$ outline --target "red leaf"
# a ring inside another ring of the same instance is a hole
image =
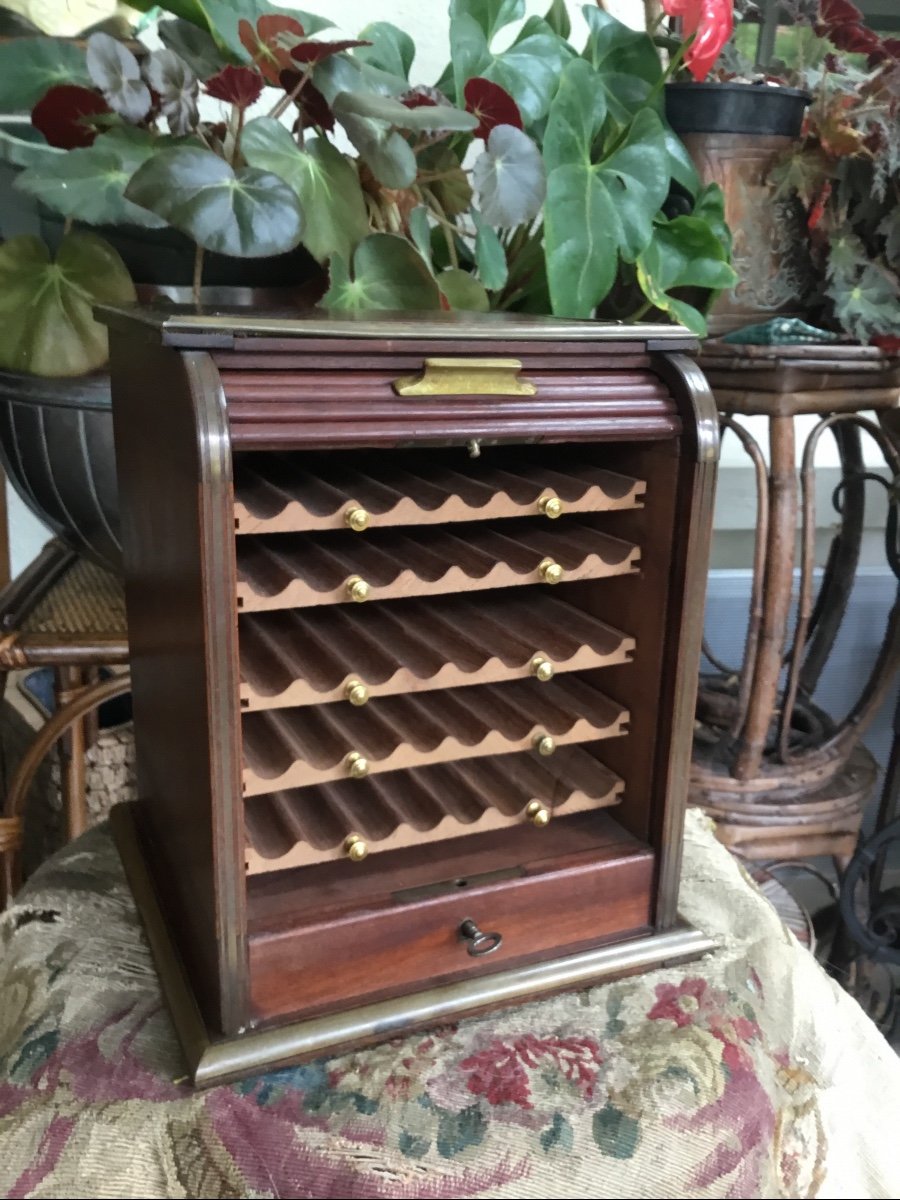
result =
[[[413,110],[422,107],[437,107],[439,103],[435,99],[419,90],[414,89],[399,97],[402,104],[409,109]]]
[[[881,40],[875,32],[862,25],[843,24],[829,29],[828,35],[833,44],[839,49],[849,53],[863,53],[869,55],[875,55],[881,48]]]
[[[268,82],[277,86],[280,72],[292,65],[288,49],[279,42],[285,34],[301,39],[305,34],[302,26],[295,18],[285,15],[271,14],[259,17],[255,29],[248,20],[240,20],[238,28],[240,41]]]
[[[250,106],[258,100],[263,90],[264,84],[262,77],[250,67],[227,65],[205,83],[205,91],[211,97],[237,106],[242,109]]]
[[[64,149],[88,147],[94,142],[99,130],[85,119],[102,114],[107,114],[112,111],[99,93],[90,89],[75,85],[62,84],[50,88],[33,109],[31,117],[32,124],[46,139],[50,145]]]
[[[847,0],[820,0],[820,20],[830,26],[845,24],[860,24],[863,20],[863,16],[859,9]]]
[[[333,55],[351,48],[372,45],[370,41],[350,40],[327,42],[318,42],[310,39],[295,46],[291,49],[290,54],[294,61],[303,64],[316,64]]]
[[[880,334],[872,337],[871,344],[877,346],[886,354],[892,356],[896,356],[900,355],[900,336],[891,334]]]
[[[466,110],[479,118],[480,123],[474,132],[474,136],[486,140],[493,129],[500,125],[510,125],[523,130],[523,121],[518,107],[513,97],[498,85],[484,78],[476,77],[467,82],[464,90]]]
[[[325,97],[308,78],[303,87],[294,100],[301,112],[303,126],[317,126],[330,133],[335,127],[335,117]],[[299,71],[287,69],[280,74],[280,83],[286,92],[291,93],[303,77]]]

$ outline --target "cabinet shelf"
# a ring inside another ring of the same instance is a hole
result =
[[[624,788],[622,780],[602,764],[590,749],[571,745],[554,755],[550,766],[533,754],[516,754],[459,761],[371,777],[277,792],[246,799],[247,867],[250,874],[312,864],[345,857],[344,841],[354,833],[365,839],[371,854],[468,834],[527,824],[526,808],[536,800],[552,812],[565,815],[619,804]],[[534,827],[536,840],[543,831]]]
[[[361,536],[350,532],[252,535],[237,539],[237,598],[242,612],[349,602],[353,581],[364,580],[370,600],[520,586],[540,582],[542,565],[547,558],[560,565],[565,581],[606,578],[635,571],[641,555],[638,546],[600,531],[595,524],[573,519],[552,523],[542,519],[519,521],[500,530],[486,524],[375,532]]]
[[[368,775],[447,761],[532,749],[537,737],[548,737],[558,746],[619,736],[627,731],[628,712],[578,676],[566,676],[545,684],[533,679],[461,689],[387,697],[360,707],[339,703],[245,714],[243,719],[244,791],[247,796],[347,778],[352,754],[361,755],[368,765]]]
[[[548,659],[556,674],[616,665],[629,661],[635,649],[635,640],[569,603],[548,588],[482,594],[473,600],[464,595],[356,606],[340,605],[266,613],[250,613],[240,616],[241,703],[245,711],[344,700],[348,683],[358,681],[367,687],[372,699],[404,692],[418,692],[529,677],[535,656]]]
[[[357,464],[337,461],[311,463],[309,456],[248,453],[238,458],[235,468],[235,525],[237,534],[344,530],[348,512],[364,510],[370,527],[430,525],[535,515],[543,498],[558,497],[566,514],[632,509],[641,505],[646,483],[587,462],[570,462],[563,456],[545,456],[550,461],[528,461],[495,454],[490,461],[452,458],[453,466],[436,460],[420,473],[412,460],[365,458]]]

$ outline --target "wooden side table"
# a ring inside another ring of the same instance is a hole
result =
[[[714,816],[720,839],[748,859],[761,860],[829,854],[843,867],[853,853],[863,810],[875,787],[878,768],[860,738],[885,698],[900,657],[900,604],[889,615],[879,657],[864,688],[844,719],[834,722],[811,699],[843,621],[856,573],[864,524],[866,474],[860,436],[866,432],[879,446],[893,478],[889,502],[894,505],[900,465],[897,448],[878,422],[861,414],[873,410],[880,415],[900,405],[900,365],[877,349],[852,345],[738,346],[712,342],[705,349],[701,362],[715,393],[723,429],[736,435],[755,467],[758,509],[749,622],[742,663],[735,672],[717,663],[718,673],[700,681],[690,800]],[[836,439],[843,477],[834,495],[839,524],[815,595],[815,451],[826,431]],[[734,418],[760,414],[768,419],[769,461],[755,439]],[[796,418],[806,413],[820,417],[803,448],[800,470],[796,465]],[[796,619],[791,621],[798,519],[800,528],[799,597]]]
[[[0,899],[8,902],[20,883],[20,857],[24,828],[24,814],[31,782],[44,756],[56,742],[63,738],[62,797],[68,837],[73,838],[86,828],[85,779],[85,752],[96,735],[96,710],[102,703],[128,691],[131,683],[126,671],[104,680],[98,678],[99,668],[128,664],[128,644],[122,583],[115,575],[80,557],[58,541],[51,541],[29,567],[0,593],[0,700],[9,671],[34,667],[51,667],[55,674],[56,711],[34,739],[9,782],[0,819]]]

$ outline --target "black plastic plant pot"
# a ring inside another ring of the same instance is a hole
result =
[[[667,84],[665,90],[666,115],[673,130],[680,135],[700,133],[720,133],[797,138],[801,131],[805,110],[812,97],[801,89],[763,84],[678,82]]]

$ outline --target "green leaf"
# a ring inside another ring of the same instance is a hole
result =
[[[62,240],[55,263],[41,239],[30,236],[19,236],[0,245],[0,367],[47,376],[75,376],[101,367],[108,358],[107,329],[92,318],[93,305],[104,303],[121,304],[135,301],[135,290],[124,264],[112,247],[94,234],[70,233]]]
[[[484,286],[468,272],[458,268],[448,268],[437,277],[438,286],[452,309],[462,311],[487,312],[490,308],[490,301]]]
[[[172,50],[188,64],[198,78],[204,81],[210,78],[229,62],[229,56],[222,53],[212,36],[205,30],[186,20],[170,20],[160,22],[156,29],[164,46]]]
[[[462,214],[468,210],[472,200],[472,188],[456,154],[446,145],[438,144],[425,149],[419,156],[419,168],[423,171],[438,177],[421,184],[435,198],[446,216],[450,217]]]
[[[564,39],[568,39],[571,32],[571,23],[566,5],[565,0],[552,0],[551,6],[544,19],[554,32]]]
[[[21,167],[38,166],[63,157],[69,152],[59,148],[50,146],[40,134],[29,126],[23,126],[22,131],[27,137],[16,137],[0,128],[0,161]]]
[[[699,335],[706,334],[706,324],[702,312],[683,298],[678,298],[670,294],[674,289],[697,288],[715,292],[733,286],[737,277],[727,260],[727,252],[714,231],[703,218],[691,215],[660,222],[654,232],[653,239],[637,260],[637,278],[642,291],[654,306]]]
[[[334,257],[331,267],[331,287],[321,302],[321,307],[344,311],[361,312],[378,309],[393,311],[422,309],[431,310],[440,308],[440,291],[426,263],[412,244],[403,238],[389,234],[370,234],[357,248],[353,255],[351,275],[344,260]]]
[[[30,38],[17,38],[0,43],[0,113],[15,113],[30,110],[52,86],[65,83],[90,86],[91,82],[87,69],[85,51],[68,40],[43,37]]]
[[[501,290],[506,284],[508,277],[508,265],[505,251],[499,237],[491,226],[484,222],[479,212],[473,209],[472,214],[477,230],[475,242],[475,258],[479,276],[484,287],[493,291]]]
[[[513,22],[525,16],[525,0],[450,0],[450,16],[452,20],[465,16],[470,17],[477,23],[487,41],[491,41],[496,32]]]
[[[328,57],[315,67],[313,80],[331,106],[341,92],[357,93],[361,91],[388,96],[398,96],[409,90],[409,82],[404,76],[391,74],[348,53],[339,53]]]
[[[301,239],[302,221],[299,200],[291,187],[275,175],[249,167],[237,171],[211,151],[197,148],[175,148],[155,155],[136,172],[126,190],[126,198],[154,212],[206,249],[235,257],[264,257],[276,255],[293,249]]]
[[[320,263],[336,254],[348,261],[354,248],[369,232],[367,210],[356,170],[344,156],[324,138],[309,140],[302,151],[285,127],[272,117],[259,117],[245,125],[242,138],[242,151],[249,165],[276,175],[291,187],[298,196],[304,220],[302,243]]]
[[[699,175],[687,150],[680,138],[665,122],[663,126],[670,176],[687,191],[692,198],[696,198],[701,186]]]
[[[596,135],[602,126],[607,113],[606,92],[596,71],[584,59],[576,59],[566,67],[560,79],[558,90],[551,106],[543,141],[543,156],[549,172],[559,166],[579,163],[590,164],[592,147]]]
[[[874,264],[868,264],[850,287],[840,287],[833,284],[827,289],[827,294],[834,302],[835,314],[845,330],[859,341],[866,342],[876,333],[896,333],[900,327],[900,298],[896,281],[887,271]]]
[[[640,1126],[638,1120],[615,1107],[611,1102],[607,1102],[604,1108],[594,1113],[592,1124],[593,1139],[603,1154],[622,1160],[633,1158],[640,1140]]]
[[[14,182],[17,188],[35,197],[60,214],[93,225],[128,224],[150,228],[165,227],[165,220],[124,199],[124,190],[133,174],[154,152],[154,138],[142,130],[116,130],[99,137],[91,147],[73,150],[23,172]]]
[[[709,226],[724,248],[727,260],[730,260],[732,248],[732,234],[725,218],[725,198],[724,193],[719,185],[714,183],[707,184],[696,198],[693,210],[691,215],[703,219]]]
[[[570,86],[558,96],[557,127],[559,131],[554,160],[561,159],[560,149],[572,154],[573,162],[560,162],[549,175],[545,217],[545,249],[550,292],[554,315],[588,319],[609,291],[617,275],[619,258],[632,263],[648,245],[654,233],[653,221],[669,190],[669,177],[662,123],[653,110],[645,109],[634,119],[625,142],[598,164],[591,164],[585,153],[585,139],[596,111],[596,94],[576,87],[580,71],[570,76]]]
[[[601,77],[607,94],[608,110],[619,123],[624,124],[646,104],[655,85],[659,84],[662,74],[658,52],[651,39],[646,33],[633,30],[596,6],[585,5],[582,10],[589,27],[589,39],[585,54]],[[656,108],[662,109],[662,87],[657,92]]]
[[[397,189],[409,188],[415,180],[417,172],[417,161],[411,147],[403,136],[383,121],[360,116],[351,109],[343,111],[341,101],[351,93],[340,93],[333,103],[334,112],[361,158],[380,182],[387,187]]]
[[[250,55],[240,41],[238,32],[240,20],[248,20],[254,27],[259,16],[269,14],[276,14],[294,17],[302,25],[308,37],[326,28],[333,27],[334,22],[301,10],[281,7],[263,0],[196,0],[196,7],[201,9],[205,19],[202,23],[191,17],[186,17],[209,31],[218,45],[228,50],[237,61],[250,62]],[[167,0],[166,7],[174,12],[174,8]],[[185,16],[184,12],[175,14]]]
[[[361,40],[372,41],[372,46],[356,48],[353,53],[355,57],[368,64],[394,75],[408,79],[416,51],[413,39],[405,32],[389,22],[378,21],[366,26],[358,35]]]
[[[536,18],[523,31],[524,37],[499,54],[492,53],[482,27],[472,16],[463,14],[451,21],[450,36],[456,102],[461,104],[466,82],[476,76],[485,77],[503,87],[515,99],[527,127],[539,121],[547,112],[556,90],[561,72],[574,55],[572,49],[543,22]]]
[[[429,221],[427,207],[423,205],[418,205],[410,212],[408,220],[410,234],[415,245],[431,270],[433,271],[433,265],[431,243],[431,225]]]
[[[380,121],[386,126],[416,132],[432,132],[442,130],[457,132],[471,132],[477,127],[479,122],[476,116],[461,109],[444,105],[426,106],[410,109],[399,101],[387,96],[365,92],[344,92],[337,97],[333,106],[336,115],[343,121],[347,114],[368,120]]]
[[[531,222],[540,213],[546,194],[546,171],[540,154],[534,142],[521,130],[508,124],[494,127],[489,136],[485,150],[473,165],[472,174],[481,214],[490,225],[507,228],[512,228]]]

